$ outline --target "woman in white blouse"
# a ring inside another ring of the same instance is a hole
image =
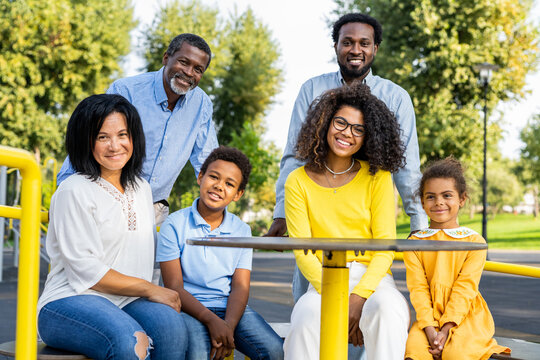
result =
[[[151,283],[154,259],[154,215],[150,185],[140,177],[145,150],[143,129],[137,110],[123,96],[102,94],[90,96],[78,105],[67,124],[66,146],[70,161],[77,172],[61,183],[52,199],[46,249],[51,260],[51,269],[38,304],[38,328],[40,336],[47,345],[80,353],[95,359],[184,359],[187,346],[187,331],[180,313],[181,303],[177,292]]]

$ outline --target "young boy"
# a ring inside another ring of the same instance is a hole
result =
[[[195,246],[186,244],[186,239],[193,237],[210,236],[223,236],[246,237],[252,236],[250,228],[236,216],[228,212],[226,208],[231,201],[238,201],[243,194],[252,168],[248,159],[240,150],[221,146],[212,152],[202,166],[197,181],[200,187],[200,197],[194,201],[192,206],[171,214],[161,227],[157,249],[156,259],[160,263],[164,285],[179,292],[183,314],[189,333],[188,360],[224,359],[235,347],[240,351],[252,359],[283,359],[282,340],[259,314],[252,310],[247,304],[249,293],[252,249]]]

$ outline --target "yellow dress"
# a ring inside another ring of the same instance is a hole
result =
[[[406,358],[418,360],[433,360],[432,355],[428,352],[429,344],[423,329],[429,325],[440,329],[445,323],[453,322],[458,325],[452,328],[442,352],[442,360],[466,359],[477,360],[489,359],[492,353],[511,352],[508,348],[498,345],[493,337],[495,328],[493,319],[487,305],[478,288],[486,258],[487,250],[470,251],[404,252],[407,281],[411,302],[415,309],[417,320],[410,329],[406,347]],[[410,239],[478,242],[485,243],[485,241],[476,231],[463,227],[455,229],[428,229],[415,233]]]

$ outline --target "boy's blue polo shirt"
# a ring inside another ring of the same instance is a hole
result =
[[[182,209],[170,215],[160,228],[156,254],[156,261],[163,262],[180,258],[184,285],[184,289],[190,293],[206,307],[226,307],[231,288],[231,282],[232,276],[237,268],[251,270],[252,258],[252,249],[245,248],[230,248],[192,245],[186,244],[186,239],[194,237],[213,236],[251,237],[251,228],[236,216],[226,211],[221,225],[210,232],[210,226],[202,217],[197,210],[197,203],[200,199],[196,199],[191,207]]]

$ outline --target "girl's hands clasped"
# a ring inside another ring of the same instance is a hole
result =
[[[430,348],[428,350],[433,356],[436,359],[440,358],[448,337],[450,329],[457,325],[451,322],[443,325],[443,326],[439,332],[433,326],[429,326],[424,329],[427,337],[430,344]]]

